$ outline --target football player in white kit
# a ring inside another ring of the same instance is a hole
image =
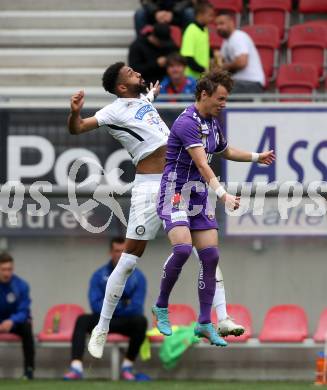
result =
[[[145,95],[147,88],[142,76],[121,61],[110,66],[104,73],[102,81],[105,90],[117,96],[115,101],[96,112],[94,116],[82,119],[80,113],[84,103],[84,92],[80,91],[71,97],[71,112],[68,119],[68,127],[71,134],[81,134],[105,125],[109,133],[118,140],[131,156],[136,169],[135,183],[132,191],[131,204],[126,236],[126,245],[123,253],[117,265],[107,281],[106,291],[98,325],[93,329],[88,346],[88,350],[93,357],[98,358],[102,357],[110,322],[116,306],[122,295],[127,278],[134,269],[138,260],[143,254],[148,240],[154,239],[161,225],[156,208],[156,199],[165,162],[166,147],[169,130],[152,103],[160,89],[159,82]],[[217,271],[217,286],[213,305],[216,309],[219,320],[218,333],[223,336],[231,334],[236,336],[244,333],[244,328],[233,321],[226,313],[226,303],[221,271],[218,266]]]

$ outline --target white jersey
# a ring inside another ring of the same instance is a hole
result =
[[[259,54],[250,36],[246,32],[239,30],[235,30],[228,39],[224,40],[221,49],[221,53],[223,57],[227,63],[233,62],[235,58],[243,54],[248,54],[248,63],[246,67],[238,71],[233,74],[233,79],[238,80],[257,82],[264,86],[265,84],[265,77],[262,65]]]
[[[106,106],[94,114],[96,118],[99,126],[108,125],[108,131],[114,138],[120,142],[130,155],[135,166],[144,158],[148,156],[160,147],[167,144],[169,132],[168,128],[153,105],[144,95],[140,95],[140,98],[117,98],[113,103]]]

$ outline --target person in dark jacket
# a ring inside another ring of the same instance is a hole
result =
[[[184,29],[193,21],[194,17],[193,5],[194,1],[188,0],[141,0],[142,7],[137,10],[135,14],[135,28],[138,35],[140,35],[143,28],[147,25],[152,25],[158,23],[165,23],[179,26]]]
[[[127,281],[122,297],[119,302],[110,323],[110,332],[122,334],[129,337],[129,345],[121,367],[121,375],[122,379],[131,381],[136,380],[146,380],[150,379],[144,374],[134,372],[133,366],[145,337],[147,326],[147,321],[143,313],[146,293],[146,280],[144,274],[136,268]],[[69,380],[83,379],[83,365],[82,361],[85,347],[86,335],[89,334],[98,322],[101,310],[106,287],[107,279],[117,264],[124,248],[125,239],[120,237],[112,239],[110,245],[110,258],[109,262],[97,270],[91,277],[88,296],[92,314],[85,314],[78,317],[75,326],[72,341],[72,359],[69,371],[65,374],[64,379]]]
[[[160,82],[166,73],[167,55],[178,50],[170,37],[170,30],[168,25],[162,24],[156,24],[153,29],[147,35],[138,37],[130,46],[128,59],[129,65],[136,71],[142,74],[142,76],[147,83],[153,82],[154,84],[158,79]]]
[[[24,360],[24,377],[28,379],[33,379],[35,352],[30,311],[31,300],[29,296],[29,286],[27,282],[14,274],[14,261],[11,255],[3,252],[0,256],[0,333],[12,333],[20,336],[22,340]]]

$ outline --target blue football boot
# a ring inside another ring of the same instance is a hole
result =
[[[168,308],[161,308],[154,305],[152,308],[152,312],[156,319],[157,323],[157,327],[161,334],[168,336],[172,335],[172,331],[170,322],[168,316]]]
[[[194,334],[198,337],[202,338],[206,338],[212,345],[220,346],[224,347],[228,345],[226,341],[223,338],[219,337],[212,323],[202,324],[197,323],[194,330]]]

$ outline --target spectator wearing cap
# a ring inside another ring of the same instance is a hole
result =
[[[165,24],[156,24],[150,32],[145,36],[137,37],[135,41],[130,45],[128,60],[130,66],[136,71],[142,74],[142,76],[147,83],[151,82],[155,83],[157,80],[161,81],[166,74],[167,56],[174,51],[178,50],[171,38],[169,26]]]
[[[210,56],[211,56],[209,35],[208,26],[210,23],[214,21],[214,9],[210,2],[199,2],[195,7],[195,22],[190,24],[186,29],[183,35],[182,44],[180,54],[186,58],[187,62],[186,75],[196,79],[200,77],[202,73],[209,69],[210,63]]]
[[[187,25],[193,21],[194,17],[193,4],[193,0],[141,0],[141,8],[138,9],[135,14],[135,28],[138,35],[140,35],[143,28],[147,25],[153,25],[157,23],[173,24],[185,29]]]
[[[26,281],[14,274],[14,258],[8,253],[2,253],[0,256],[0,333],[10,333],[15,334],[21,337],[22,341],[24,360],[24,378],[29,379],[33,379],[35,353],[34,340],[32,329],[30,310],[31,300],[29,294],[29,286]]]
[[[261,93],[265,84],[265,77],[259,54],[251,38],[246,32],[236,29],[234,15],[228,11],[221,11],[216,18],[217,28],[217,32],[224,40],[221,49],[221,54],[223,61],[223,68],[233,74],[234,84],[232,93]]]
[[[185,71],[187,63],[186,59],[176,52],[171,54],[167,58],[167,76],[162,80],[161,85],[161,94],[194,94],[195,89],[196,85],[196,81],[193,77],[185,75]]]

